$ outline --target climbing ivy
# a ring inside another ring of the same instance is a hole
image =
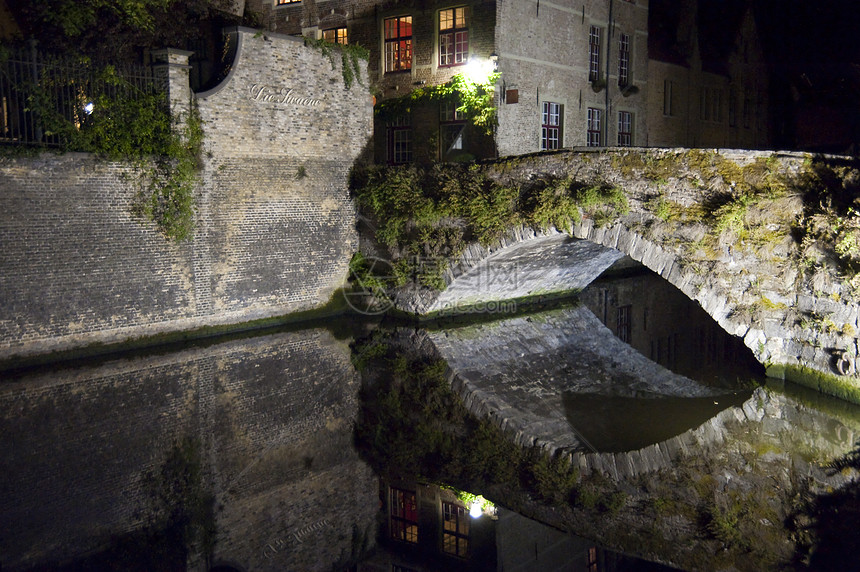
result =
[[[37,84],[29,83],[19,87],[28,94],[27,101],[28,111],[38,117],[47,137],[57,136],[62,152],[87,152],[112,161],[127,161],[135,165],[142,176],[136,180],[140,187],[132,212],[154,222],[167,238],[179,241],[191,238],[194,226],[194,189],[199,179],[201,150],[203,141],[202,121],[195,107],[185,116],[171,115],[164,91],[142,88],[122,77],[112,65],[94,72],[93,86],[100,86],[90,101],[81,101],[71,114],[60,113],[66,106],[60,98],[68,86],[58,85],[56,79],[44,78]]]
[[[409,113],[413,107],[452,99],[459,104],[457,109],[467,120],[487,134],[491,134],[497,123],[497,115],[493,100],[495,83],[501,75],[497,72],[493,72],[484,83],[472,81],[463,74],[457,74],[448,83],[418,88],[403,96],[382,101],[375,106],[375,113],[383,120]]]
[[[323,55],[329,59],[333,71],[336,66],[336,57],[339,53],[342,65],[342,74],[345,86],[348,90],[357,79],[359,85],[364,85],[362,79],[360,69],[360,60],[368,61],[369,55],[369,51],[361,46],[352,44],[337,44],[321,39],[314,39],[305,37],[304,40],[306,46],[320,50]]]

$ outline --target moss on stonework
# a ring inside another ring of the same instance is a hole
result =
[[[177,351],[177,346],[192,343],[216,342],[232,336],[259,335],[260,331],[277,328],[281,330],[288,327],[303,328],[308,327],[308,322],[330,318],[341,315],[350,310],[343,289],[338,289],[333,293],[328,302],[318,307],[282,315],[236,323],[206,326],[185,330],[136,337],[125,341],[108,343],[102,342],[92,343],[73,348],[32,355],[14,356],[0,360],[0,372],[13,373],[25,369],[72,362],[96,361],[106,359],[114,355],[138,352]]]
[[[860,386],[856,377],[848,376],[840,376],[819,371],[809,367],[786,364],[772,364],[767,366],[766,372],[767,376],[786,380],[817,390],[821,392],[853,403],[860,404]]]

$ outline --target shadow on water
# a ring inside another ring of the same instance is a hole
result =
[[[667,397],[651,399],[632,397],[566,393],[562,397],[565,413],[570,423],[577,431],[597,452],[620,452],[637,450],[652,444],[664,441],[700,425],[726,408],[740,405],[750,397],[751,392],[745,391],[713,397]]]

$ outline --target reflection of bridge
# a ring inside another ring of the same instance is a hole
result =
[[[583,288],[623,253],[642,263],[698,303],[727,332],[741,338],[772,376],[790,378],[854,401],[860,400],[858,384],[851,366],[857,354],[858,306],[836,272],[824,265],[812,277],[799,266],[803,253],[791,233],[805,210],[798,182],[808,168],[809,158],[798,154],[653,149],[612,152],[562,152],[501,160],[485,166],[488,176],[508,185],[544,178],[566,178],[586,184],[602,183],[624,189],[630,205],[629,213],[601,228],[589,217],[572,226],[575,240],[554,229],[536,232],[527,228],[514,228],[505,238],[488,247],[472,244],[446,273],[447,289],[440,293],[423,291],[400,297],[401,309],[423,315],[512,298],[553,294]],[[714,204],[722,204],[722,220],[689,214],[714,209]],[[771,193],[773,186],[782,185],[782,192]]]

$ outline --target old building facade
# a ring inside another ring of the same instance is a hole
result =
[[[471,78],[472,66],[499,72],[493,95],[498,121],[494,129],[484,134],[457,111],[459,100],[422,102],[417,98],[402,107],[399,115],[376,116],[373,154],[377,162],[392,164],[460,160],[521,154],[566,147],[680,146],[698,147],[763,148],[770,144],[768,121],[768,71],[749,1],[741,0],[712,4],[694,0],[596,0],[556,2],[481,0],[248,0],[248,7],[264,29],[362,46],[369,50],[369,76],[376,103],[389,102],[444,83],[461,73]]]
[[[505,2],[500,0],[425,1],[345,0],[251,0],[247,6],[258,14],[261,26],[269,30],[359,44],[370,51],[369,76],[377,102],[398,98],[419,88],[443,84],[459,73],[474,74],[470,66],[500,73],[494,93],[499,125],[488,135],[466,123],[457,111],[458,101],[409,106],[409,114],[377,121],[374,153],[377,160],[395,164],[413,161],[451,160],[510,155],[575,146],[645,145],[648,0],[589,0],[584,3]]]
[[[662,147],[764,148],[771,144],[768,117],[768,70],[762,45],[758,38],[751,5],[744,0],[734,0],[712,4],[663,0],[652,0],[649,31],[649,57],[647,73],[651,88],[648,94],[648,125],[644,145]]]

